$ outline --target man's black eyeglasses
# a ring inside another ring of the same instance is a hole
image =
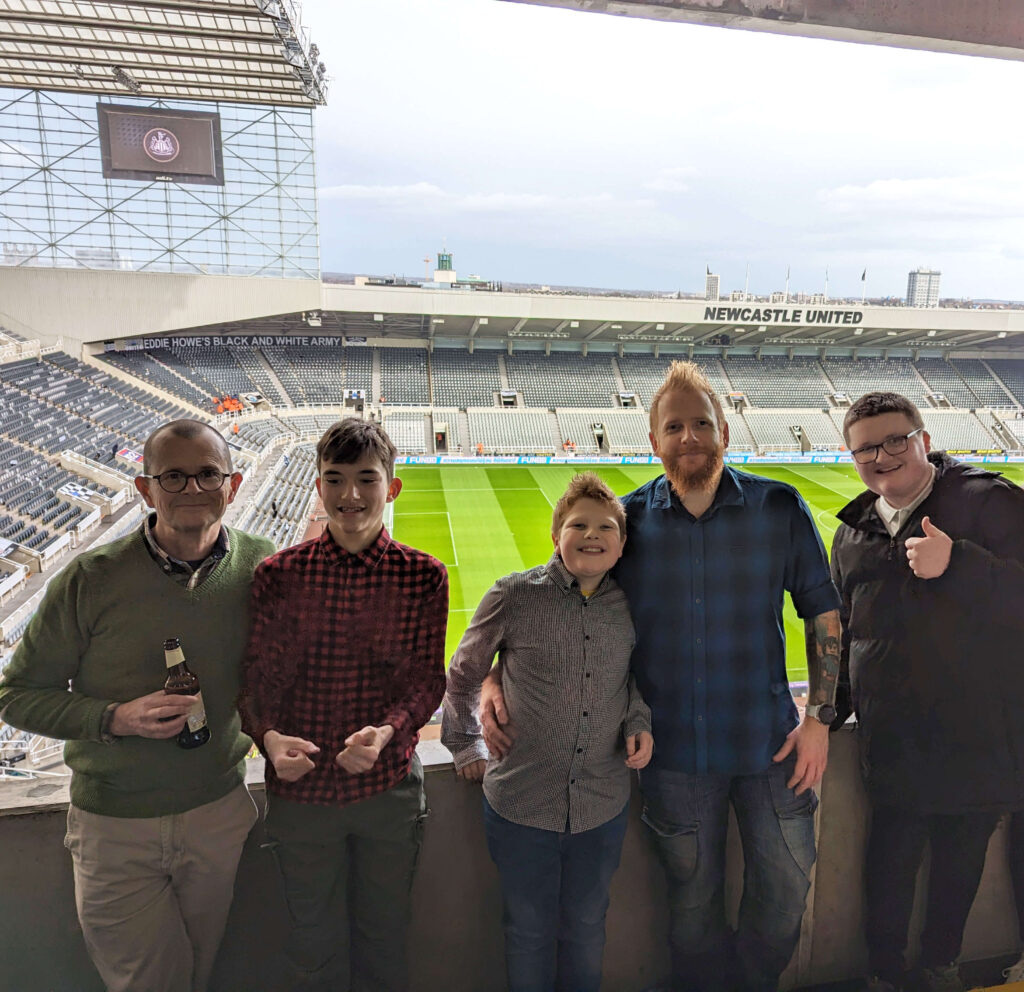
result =
[[[879,444],[866,445],[851,452],[855,461],[860,464],[868,464],[876,461],[880,449],[891,455],[897,455],[906,451],[908,447],[910,438],[922,432],[925,428],[918,428],[905,435],[899,435],[887,438]]]
[[[155,480],[166,493],[176,494],[185,490],[190,479],[195,479],[200,490],[207,492],[214,492],[221,489],[225,481],[232,474],[210,469],[205,469],[197,473],[189,474],[174,470],[170,470],[157,475],[143,475],[139,477]]]

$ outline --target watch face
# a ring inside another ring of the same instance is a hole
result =
[[[828,704],[824,704],[819,709],[818,714],[818,718],[820,722],[826,725],[830,725],[836,718],[836,710],[834,706]]]

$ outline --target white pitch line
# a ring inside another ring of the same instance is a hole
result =
[[[458,568],[459,564],[456,547],[450,514],[445,510],[445,515],[447,519],[451,538],[452,551],[455,558],[454,566]]]

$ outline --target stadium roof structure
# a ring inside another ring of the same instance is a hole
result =
[[[214,101],[300,107],[326,104],[326,69],[300,21],[298,5],[292,0],[0,0],[0,87],[53,90],[159,99]]]

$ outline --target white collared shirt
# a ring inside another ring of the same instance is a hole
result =
[[[930,494],[933,488],[936,474],[935,465],[929,464],[931,471],[929,478],[925,486],[909,505],[901,508],[894,507],[886,501],[884,497],[879,496],[875,505],[876,510],[891,537],[895,536],[916,509]]]

